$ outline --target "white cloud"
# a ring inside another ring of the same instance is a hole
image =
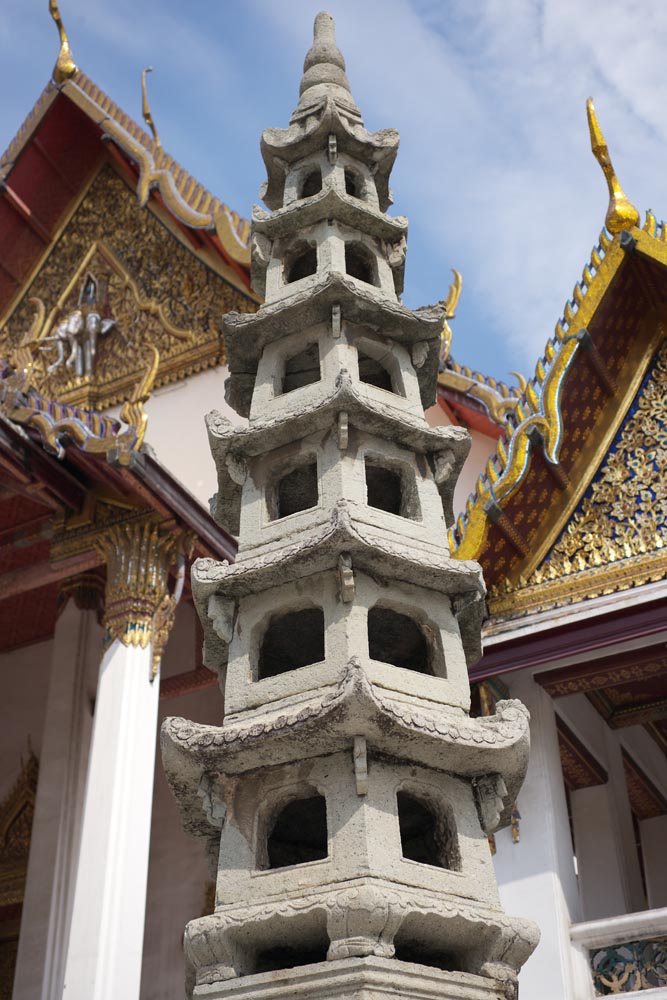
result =
[[[509,368],[531,369],[589,255],[604,220],[607,198],[603,177],[589,150],[584,100],[592,93],[621,182],[638,207],[667,211],[667,179],[661,165],[667,136],[667,84],[662,66],[667,43],[667,5],[657,0],[592,0],[584,7],[576,0],[337,0],[331,5],[354,94],[370,128],[397,127],[403,140],[393,179],[397,211],[411,217],[406,298],[411,306],[443,296],[452,264],[463,272],[464,292],[454,330],[456,355],[462,361],[500,375]],[[186,6],[165,0],[61,0],[80,65],[134,116],[140,115],[139,72],[145,64],[157,67],[150,84],[153,109],[165,146],[203,182],[242,213],[248,214],[262,175],[257,142],[262,126],[286,124],[297,97],[298,80],[319,0],[248,0],[242,5],[193,0]],[[0,49],[15,68],[9,76],[20,97],[9,111],[9,88],[0,119],[8,140],[47,76],[55,54],[55,32],[46,14],[37,22],[22,0],[7,0],[0,21]]]
[[[653,165],[662,159],[666,130],[667,85],[661,68],[667,33],[667,4],[615,0],[583,6],[575,0],[482,0],[365,2],[340,0],[332,7],[354,94],[370,126],[398,125],[403,141],[395,175],[399,210],[409,201],[412,254],[419,257],[419,273],[408,271],[408,288],[433,299],[438,270],[444,286],[451,263],[463,270],[465,286],[459,321],[468,313],[471,323],[457,350],[462,360],[483,367],[484,334],[505,342],[516,363],[530,369],[558,318],[604,221],[607,198],[604,180],[590,153],[584,101],[593,92],[619,175],[627,191],[644,208],[649,197],[667,207],[667,185]],[[281,38],[303,54],[303,20],[317,8],[307,0],[285,6],[257,0]],[[415,240],[427,244],[414,254]]]

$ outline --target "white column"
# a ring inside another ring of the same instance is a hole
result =
[[[606,764],[609,776],[610,798],[613,810],[613,830],[621,863],[621,875],[623,886],[625,905],[623,913],[637,912],[646,908],[634,828],[628,793],[619,732],[605,726],[605,741],[607,753]]]
[[[71,914],[92,719],[91,700],[102,643],[102,633],[93,611],[79,611],[71,599],[58,618],[54,635],[39,775],[13,994],[15,1000],[61,1000],[67,942]]]
[[[133,519],[105,530],[97,541],[107,563],[105,623],[112,641],[100,665],[79,858],[64,983],[63,1000],[138,1000],[140,989],[159,693],[159,658],[173,621],[177,597],[168,597],[168,572],[183,540],[177,532],[164,530],[151,518]],[[183,560],[180,556],[180,578],[182,582]]]
[[[144,649],[114,640],[101,662],[85,807],[83,831],[63,995],[68,1000],[133,1000],[139,996],[148,864],[159,689],[159,679],[151,680],[151,645]]]
[[[667,840],[667,814],[653,818],[640,821],[640,833],[649,909],[667,907],[667,862],[666,858]]]
[[[527,776],[519,795],[518,803],[521,815],[519,844],[513,843],[508,829],[497,834],[495,864],[502,904],[508,913],[531,918],[539,925],[542,937],[536,950],[519,974],[520,1000],[580,1000],[582,994],[575,984],[577,957],[570,943],[569,931],[570,921],[579,919],[579,902],[552,699],[526,673],[512,679],[511,694],[524,702],[531,714],[531,747]]]
[[[571,792],[572,817],[582,910],[582,919],[586,921],[615,916],[626,913],[623,871],[623,860],[619,848],[612,797],[613,793],[611,784],[607,783]]]

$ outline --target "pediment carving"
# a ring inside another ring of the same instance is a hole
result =
[[[496,587],[490,594],[489,606],[494,615],[536,610],[556,604],[563,604],[665,578],[667,571],[667,343],[666,339],[660,347],[612,444],[573,515],[544,560],[528,579],[521,579],[516,587]]]
[[[85,409],[103,410],[128,399],[146,371],[156,347],[160,357],[156,387],[225,361],[219,318],[228,310],[254,310],[255,304],[195,255],[147,209],[139,209],[130,191],[109,166],[99,173],[10,317],[0,337],[0,344],[19,345],[33,324],[36,303],[39,321],[33,333],[39,344],[36,386],[43,397]],[[8,355],[8,346],[0,346],[0,354]]]
[[[38,759],[30,750],[27,759],[22,765],[20,773],[14,785],[0,805],[0,907],[22,902],[26,877],[39,767]]]

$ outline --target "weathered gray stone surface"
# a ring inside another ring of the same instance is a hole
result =
[[[249,423],[237,428],[215,412],[206,421],[219,481],[213,514],[240,536],[235,564],[200,558],[192,569],[193,593],[204,631],[204,663],[218,673],[225,698],[225,720],[220,728],[167,718],[162,731],[163,762],[187,831],[205,840],[216,889],[215,913],[190,922],[185,933],[187,989],[198,1000],[231,997],[410,997],[473,1000],[515,997],[516,973],[538,942],[532,923],[503,914],[486,836],[506,823],[526,771],[529,743],[528,713],[518,701],[500,702],[492,717],[471,718],[467,666],[479,657],[484,588],[479,564],[452,559],[447,546],[453,490],[470,442],[461,428],[429,428],[423,408],[434,401],[444,304],[412,311],[400,304],[408,222],[384,215],[390,201],[388,179],[399,141],[395,131],[368,134],[354,103],[329,14],[318,14],[295,113],[287,130],[266,130],[261,145],[269,179],[263,197],[270,211],[253,211],[253,280],[266,301],[255,315],[230,314],[223,321],[229,361],[228,400]]]

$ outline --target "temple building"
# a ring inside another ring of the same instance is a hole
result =
[[[202,997],[263,972],[329,960],[332,976],[350,960],[367,964],[369,990],[386,990],[382,964],[396,960],[398,990],[429,992],[454,982],[460,997],[512,995],[518,967],[521,1000],[585,1000],[602,994],[661,996],[667,986],[667,587],[667,230],[650,211],[643,221],[619,184],[592,102],[587,105],[591,145],[610,192],[602,230],[531,377],[512,387],[478,371],[455,340],[459,274],[437,307],[410,312],[402,304],[408,221],[386,215],[395,132],[365,133],[326,15],[318,18],[326,59],[311,48],[290,129],[267,129],[261,143],[269,180],[250,223],[203,187],[161,147],[143,75],[144,128],[129,118],[75,63],[56,0],[49,2],[61,45],[51,78],[0,160],[0,664],[4,715],[0,741],[0,998],[181,1000],[187,988]],[[317,790],[295,796],[306,811],[294,814],[266,765],[280,762],[289,783]],[[244,826],[256,812],[266,829],[260,862]],[[530,712],[530,754],[520,762],[524,714],[513,698]],[[301,978],[301,992],[358,987]],[[440,770],[441,814],[423,792]],[[169,716],[164,749],[167,775],[156,752],[160,725]],[[365,326],[379,309],[387,342]],[[298,635],[302,661],[281,666]],[[404,779],[394,817],[388,790]],[[390,819],[402,829],[394,859]],[[345,879],[365,884],[352,900]],[[218,870],[219,842],[231,860]],[[233,783],[248,790],[229,803]],[[436,728],[443,711],[453,732]],[[290,895],[289,920],[278,904]]]

